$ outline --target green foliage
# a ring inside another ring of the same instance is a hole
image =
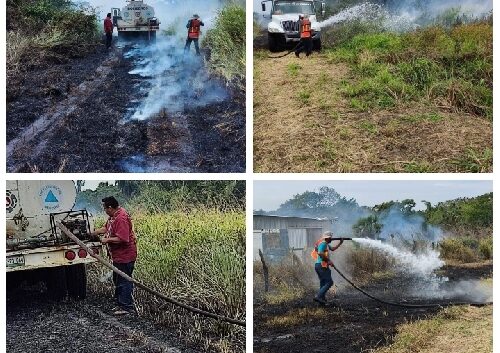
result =
[[[410,101],[445,101],[457,111],[465,112],[492,119],[493,38],[492,25],[488,20],[460,25],[447,29],[442,26],[434,26],[407,33],[392,33],[379,30],[361,32],[348,39],[339,41],[335,48],[328,50],[327,55],[331,61],[349,63],[355,76],[352,81],[346,84],[342,92],[346,97],[350,98],[353,106],[361,110],[390,108],[401,102]]]
[[[85,190],[77,195],[77,204],[82,208],[86,208],[95,212],[101,210],[101,199],[107,196],[115,196],[120,203],[125,205],[130,211],[152,214],[159,212],[168,212],[178,210],[187,210],[199,207],[223,210],[245,209],[245,181],[116,181],[114,186],[102,182],[96,190]]]
[[[209,68],[216,74],[222,77],[227,81],[241,86],[244,90],[244,81],[246,73],[246,66],[245,33],[246,35],[245,7],[239,4],[231,2],[219,11],[214,27],[208,31],[203,41],[203,45],[210,48],[210,55]]]
[[[439,203],[434,206],[428,204],[427,209],[424,213],[426,220],[431,224],[447,226],[488,227],[493,225],[493,193],[489,193],[473,198],[463,198]]]
[[[353,225],[353,230],[356,237],[366,237],[374,239],[381,233],[382,225],[378,221],[378,216],[372,215],[367,217],[359,219],[356,224]]]

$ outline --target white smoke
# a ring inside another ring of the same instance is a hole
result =
[[[441,228],[428,224],[422,216],[418,214],[413,214],[407,215],[402,213],[400,209],[396,206],[394,206],[385,214],[379,220],[382,226],[381,232],[379,236],[384,239],[389,239],[393,236],[400,237],[407,241],[422,240],[437,241],[441,239],[443,235],[443,232]]]
[[[426,1],[408,0],[406,1],[399,1],[390,7],[376,3],[364,2],[345,9],[319,23],[321,27],[326,27],[341,23],[356,21],[367,22],[365,23],[375,22],[383,28],[390,31],[407,31],[415,29],[424,24],[423,19],[428,23],[432,23],[432,19],[452,9],[457,9],[460,13],[473,18],[484,16],[492,11],[492,0],[481,0],[477,1],[467,0],[439,1]]]
[[[364,246],[378,250],[393,258],[397,261],[400,271],[408,274],[412,274],[424,278],[432,275],[434,271],[438,269],[444,265],[444,261],[439,258],[439,252],[434,250],[429,249],[420,253],[416,254],[406,250],[396,248],[392,245],[383,242],[379,240],[375,240],[366,238],[353,238],[354,241]]]

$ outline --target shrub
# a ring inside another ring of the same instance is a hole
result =
[[[480,240],[479,245],[479,250],[484,259],[488,259],[488,260],[493,258],[493,237],[491,236]]]
[[[220,10],[217,16],[214,28],[210,29],[207,33],[203,41],[203,45],[210,48],[210,55],[209,68],[217,75],[223,78],[228,82],[236,85],[243,89],[246,70],[246,61],[245,38],[246,31],[245,18],[245,7],[235,3],[231,3]]]
[[[476,239],[468,238],[447,238],[439,243],[441,251],[441,258],[448,260],[453,260],[458,261],[464,263],[476,262],[479,258],[476,248],[477,249],[478,242]]]

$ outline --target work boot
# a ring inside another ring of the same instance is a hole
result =
[[[316,295],[313,300],[318,303],[322,305],[326,305],[327,303],[327,301],[325,299],[317,297]]]
[[[300,58],[299,53],[295,52],[295,56],[298,58]]]

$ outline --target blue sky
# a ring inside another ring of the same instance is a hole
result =
[[[281,204],[295,195],[307,191],[317,191],[322,186],[332,187],[343,196],[356,199],[361,206],[372,206],[391,200],[414,199],[417,204],[416,209],[425,209],[422,200],[430,201],[432,204],[461,197],[471,197],[494,191],[492,181],[254,181],[254,210],[263,209],[267,211],[276,210]]]

